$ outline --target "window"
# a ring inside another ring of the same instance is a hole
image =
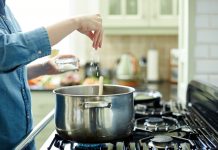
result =
[[[7,1],[6,1],[8,6],[12,9],[11,10],[21,26],[21,27],[23,31],[27,31],[35,28],[48,25],[64,19],[64,18],[68,17],[70,13],[69,10],[69,0],[9,0]],[[67,38],[63,40],[58,44],[53,47],[53,48],[60,49],[69,49],[69,39]]]

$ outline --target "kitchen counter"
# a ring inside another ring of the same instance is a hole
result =
[[[161,82],[151,83],[143,84],[137,87],[135,87],[136,91],[143,91],[150,90],[159,91],[162,95],[162,100],[166,101],[173,100],[171,99],[176,100],[177,98],[177,84],[173,84],[169,82],[165,81],[166,82]]]

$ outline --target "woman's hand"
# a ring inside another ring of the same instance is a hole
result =
[[[73,55],[69,54],[64,54],[66,55],[58,55],[50,59],[43,64],[43,68],[45,69],[42,69],[46,71],[45,74],[50,75],[58,74],[63,72],[63,70],[60,70],[57,64],[56,62],[55,64],[56,59],[69,58],[77,58]]]
[[[65,54],[63,55],[58,55],[52,58],[51,58],[44,62],[39,64],[31,64],[27,66],[28,70],[27,68],[28,74],[28,80],[38,77],[42,75],[53,75],[63,73],[63,71],[59,69],[58,65],[55,62],[56,59],[61,58],[75,58],[75,56],[70,54]]]
[[[67,19],[52,25],[46,27],[46,28],[51,46],[55,45],[68,35],[74,31],[77,30],[81,33],[86,35],[93,41],[93,45],[91,46],[96,49],[101,47],[102,45],[103,31],[102,24],[102,20],[100,15],[98,14],[94,15],[79,16]]]
[[[102,23],[102,19],[99,13],[95,15],[83,16],[76,17],[75,19],[78,23],[78,28],[77,30],[83,34],[87,35],[93,42],[93,48],[98,49],[96,48],[101,48],[102,44],[103,32]]]

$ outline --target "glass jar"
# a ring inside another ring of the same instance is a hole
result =
[[[72,58],[57,58],[55,61],[55,62],[57,65],[60,72],[73,71],[78,71],[79,69],[79,59],[74,57],[70,57]]]

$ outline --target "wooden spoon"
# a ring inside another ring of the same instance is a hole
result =
[[[103,76],[100,76],[99,79],[99,95],[102,95],[103,93]]]

